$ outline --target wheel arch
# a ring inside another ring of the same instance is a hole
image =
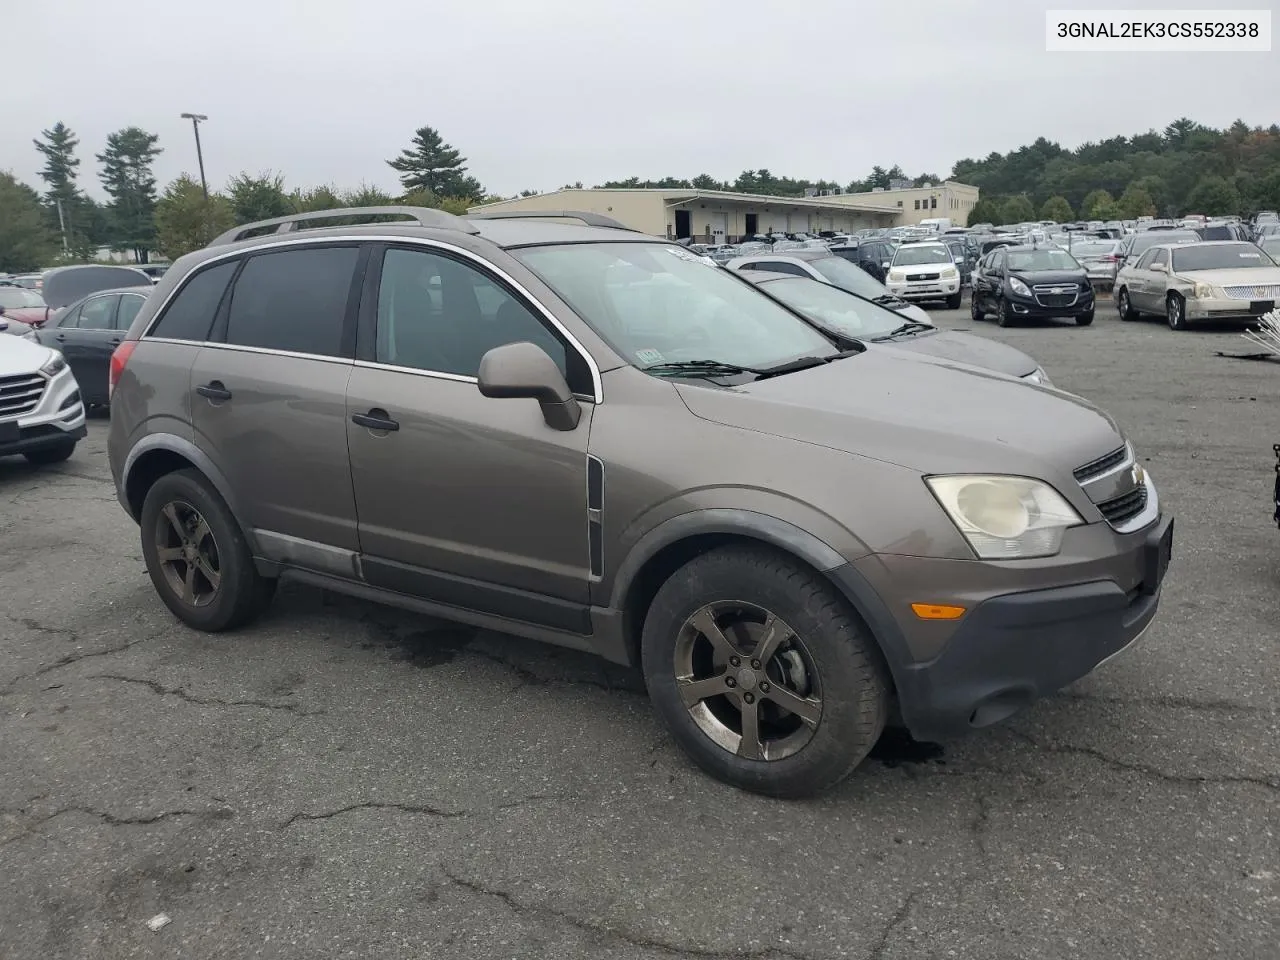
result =
[[[193,443],[174,434],[156,433],[143,438],[129,453],[121,473],[121,487],[130,514],[136,522],[140,519],[143,501],[153,484],[163,476],[178,470],[193,469],[199,472],[212,484],[236,518],[252,552],[256,555],[259,551],[252,530],[240,521],[237,500],[227,478],[208,456]]]
[[[626,661],[636,667],[640,661],[640,642],[645,613],[661,585],[678,569],[696,557],[720,547],[736,544],[768,547],[813,570],[831,584],[862,621],[887,667],[896,692],[900,659],[906,643],[893,635],[881,601],[839,552],[817,536],[789,522],[750,510],[714,508],[683,514],[660,524],[634,544],[614,578],[611,607],[618,614]]]

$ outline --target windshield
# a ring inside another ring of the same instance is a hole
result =
[[[1079,270],[1079,265],[1072,255],[1063,250],[1049,248],[1026,251],[1012,251],[1008,253],[1008,269],[1015,271],[1064,270]]]
[[[0,307],[13,308],[43,307],[45,304],[41,296],[33,291],[18,287],[0,287]]]
[[[953,261],[951,253],[945,246],[937,245],[906,245],[899,248],[894,256],[893,265],[898,266],[924,265],[931,264],[951,264]]]
[[[1280,254],[1280,236],[1267,236],[1260,241],[1260,247],[1274,259]]]
[[[803,356],[829,357],[839,352],[821,333],[723,268],[709,264],[679,246],[649,243],[609,243],[548,246],[513,251],[516,256],[558,293],[618,354],[640,369],[684,361],[713,360],[745,367],[769,367]]]
[[[1183,248],[1172,251],[1174,272],[1242,268],[1274,267],[1275,263],[1258,247],[1249,243],[1225,243]]]
[[[863,269],[837,256],[832,256],[809,261],[810,265],[828,282],[840,288],[870,299],[889,296],[888,290]]]
[[[859,298],[837,287],[807,278],[796,277],[767,282],[761,286],[764,290],[822,326],[843,335],[858,338],[873,338],[885,335],[902,326],[904,318],[895,312]]]

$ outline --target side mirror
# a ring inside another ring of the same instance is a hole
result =
[[[886,270],[890,268],[890,263],[888,262],[883,262],[880,264],[881,268]]]
[[[555,430],[570,431],[576,428],[581,417],[581,407],[572,395],[564,376],[551,358],[543,349],[527,340],[495,347],[484,354],[479,365],[477,385],[481,394],[490,398],[530,398],[538,400],[545,422]]]
[[[1150,265],[1150,269],[1155,272],[1167,272],[1167,268],[1165,264],[1161,263],[1153,263]]]

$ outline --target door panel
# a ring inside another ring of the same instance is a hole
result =
[[[230,398],[207,397],[195,391],[191,398],[196,444],[220,466],[233,488],[241,494],[242,524],[355,552],[358,547],[355,508],[346,444],[345,388],[352,369],[350,361],[297,357],[209,343],[200,349],[190,375],[193,392],[202,386],[222,386]],[[343,572],[351,576],[350,564]]]
[[[114,335],[113,326],[119,296],[111,294],[93,297],[85,301],[73,316],[69,315],[54,331],[54,346],[62,352],[76,379],[86,403],[105,403],[107,399],[107,365],[101,357],[110,337]]]
[[[582,422],[572,431],[557,431],[546,425],[536,400],[483,398],[474,382],[361,364],[355,366],[348,385],[347,406],[350,416],[380,410],[399,424],[395,432],[375,431],[348,420],[346,428],[359,521],[360,550],[370,559],[379,558],[418,568],[417,579],[405,574],[401,587],[420,581],[426,594],[441,586],[421,570],[586,604],[590,571],[587,523],[587,440],[594,406],[584,402]],[[506,614],[547,622],[534,608]],[[455,605],[468,606],[461,593]]]

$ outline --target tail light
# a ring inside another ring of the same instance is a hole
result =
[[[119,344],[112,354],[109,367],[109,399],[126,367],[128,361],[138,342],[127,340]]]

